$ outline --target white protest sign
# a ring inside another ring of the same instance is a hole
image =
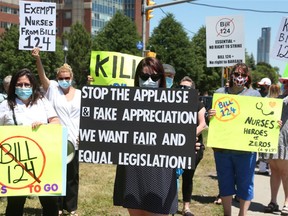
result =
[[[19,41],[19,50],[31,50],[35,47],[39,47],[42,51],[55,51],[56,39],[56,3],[20,1],[19,4],[20,9],[19,11],[20,15],[20,19],[19,34],[20,32]]]
[[[245,62],[244,32],[243,23],[243,16],[219,16],[217,17],[206,17],[206,39],[207,67],[224,67],[231,66],[239,62]]]
[[[271,57],[276,59],[288,62],[288,17],[283,17],[278,31],[271,55]]]

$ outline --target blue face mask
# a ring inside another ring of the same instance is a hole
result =
[[[32,94],[32,88],[15,88],[15,93],[18,97],[19,99],[23,100],[27,100]]]
[[[153,81],[149,76],[149,79],[145,80],[147,81],[143,81],[140,77],[139,80],[139,87],[155,88],[158,88],[159,86],[159,80],[157,81]]]
[[[71,80],[68,81],[64,80],[58,80],[58,83],[61,88],[66,89],[70,87],[71,85]]]
[[[173,84],[173,78],[167,77],[165,78],[166,82],[166,86],[167,88],[171,88]]]

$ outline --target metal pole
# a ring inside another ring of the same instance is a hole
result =
[[[170,2],[166,3],[160,4],[157,5],[157,4],[149,6],[146,6],[145,11],[148,10],[155,8],[164,7],[164,6],[168,6],[176,4],[184,3],[194,1],[196,0],[179,0],[177,1]]]
[[[146,45],[146,0],[142,0],[142,40],[143,46],[142,53],[142,57],[145,57]]]
[[[223,78],[224,72],[224,67],[222,67],[221,72],[221,87],[225,86],[224,85],[224,76]]]
[[[147,6],[146,4],[146,0],[142,0],[142,41],[143,45],[142,56],[145,57],[146,45],[146,11],[151,9],[156,8],[167,6],[173,5],[176,4],[184,3],[194,1],[196,0],[180,0],[167,3],[163,3],[163,4]]]

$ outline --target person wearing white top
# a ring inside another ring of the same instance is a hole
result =
[[[41,51],[37,47],[32,50],[32,55],[35,56],[38,74],[44,90],[46,92],[46,96],[51,103],[60,119],[62,125],[66,126],[68,130],[68,140],[74,144],[75,150],[75,155],[72,161],[67,165],[67,169],[66,196],[59,198],[59,215],[62,215],[64,210],[68,211],[70,215],[77,216],[76,212],[78,205],[79,175],[78,147],[79,140],[78,138],[79,134],[80,122],[81,91],[79,89],[75,89],[72,85],[73,75],[72,69],[69,65],[65,63],[64,65],[57,69],[57,73],[56,77],[57,81],[49,80],[46,75],[42,64],[39,52]]]
[[[55,111],[49,102],[41,93],[35,77],[28,69],[23,69],[12,76],[10,87],[9,87],[7,100],[4,100],[0,105],[0,125],[31,125],[33,130],[37,128],[41,125],[49,123],[60,124],[60,122]],[[11,196],[7,198],[6,216],[22,216],[26,199],[26,196]],[[39,199],[43,208],[43,216],[58,216],[58,206],[57,201],[58,197],[52,196],[39,196]]]

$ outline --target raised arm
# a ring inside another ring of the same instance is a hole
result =
[[[32,56],[35,57],[36,61],[36,64],[39,77],[42,85],[45,91],[47,91],[48,88],[50,84],[50,80],[47,77],[44,70],[40,56],[40,49],[37,47],[35,47],[32,51]]]
[[[203,108],[198,111],[198,121],[199,123],[196,130],[196,136],[199,136],[202,132],[205,128],[206,130],[207,124],[206,126],[205,116],[206,110],[204,106]]]

